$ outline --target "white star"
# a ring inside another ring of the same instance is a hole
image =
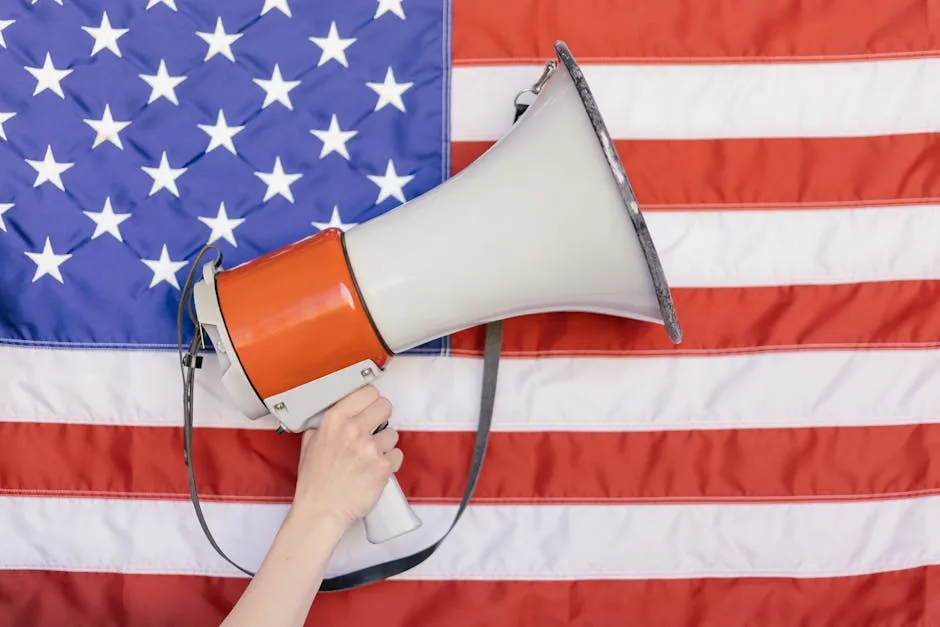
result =
[[[332,21],[327,37],[311,37],[308,39],[321,48],[322,52],[317,66],[321,66],[331,59],[334,59],[342,65],[348,68],[348,62],[345,51],[350,45],[356,41],[356,38],[350,38],[344,39],[339,37],[335,21]]]
[[[174,11],[177,11],[177,7],[174,0],[148,0],[148,3],[145,9],[149,10],[158,4],[164,4]]]
[[[58,188],[64,191],[64,185],[60,175],[72,167],[75,163],[56,162],[51,147],[47,145],[46,151],[42,161],[26,159],[25,161],[38,173],[35,181],[33,187],[37,187],[45,182],[50,182]]]
[[[15,20],[0,20],[0,47],[6,48],[7,46],[3,34],[3,30],[15,23]]]
[[[83,211],[83,213],[95,222],[96,228],[91,238],[93,240],[106,233],[110,233],[119,241],[124,242],[119,229],[120,224],[132,216],[130,213],[122,213],[118,214],[114,213],[109,196],[107,197],[102,211],[98,212]]]
[[[233,141],[234,135],[244,129],[244,126],[228,126],[223,112],[220,108],[218,115],[216,125],[200,124],[197,126],[209,135],[210,139],[207,148],[205,149],[206,153],[210,152],[217,147],[223,146],[233,154],[237,154]]]
[[[33,67],[24,67],[37,81],[33,94],[35,96],[47,89],[58,95],[64,99],[65,97],[60,82],[74,71],[71,69],[64,69],[60,70],[55,68],[49,52],[46,52],[44,63],[41,68]]]
[[[53,0],[54,2],[60,6],[64,6],[63,4],[63,0]],[[31,4],[35,5],[36,3],[37,5],[38,0],[31,0]]]
[[[254,172],[268,187],[262,201],[267,201],[278,193],[292,203],[294,202],[294,197],[289,186],[301,178],[303,174],[286,174],[281,164],[280,157],[277,157],[272,172],[268,173],[260,172]]]
[[[288,0],[265,0],[260,14],[263,16],[269,11],[276,8],[288,17],[292,17],[291,10],[288,4]]]
[[[7,232],[6,225],[3,219],[3,215],[13,207],[15,203],[0,203],[0,230]]]
[[[122,143],[119,133],[127,127],[132,122],[128,121],[115,121],[111,114],[109,104],[106,104],[102,118],[98,120],[92,119],[88,119],[82,120],[97,132],[92,148],[96,148],[105,141],[109,141],[120,149],[124,149]]]
[[[187,168],[171,168],[168,162],[166,151],[163,151],[160,163],[158,167],[152,167],[142,166],[141,169],[153,178],[153,183],[148,196],[151,196],[161,189],[166,189],[175,196],[179,198],[179,192],[176,183],[176,179],[184,173]]]
[[[102,17],[101,23],[99,27],[82,26],[82,29],[89,33],[94,39],[94,45],[90,56],[94,56],[103,49],[109,49],[118,57],[123,56],[116,41],[130,30],[126,28],[118,29],[112,28],[106,11],[104,11]]]
[[[320,154],[321,159],[332,152],[335,151],[342,155],[345,159],[349,160],[350,156],[346,147],[346,142],[353,137],[357,135],[358,131],[352,130],[346,131],[342,131],[339,126],[336,114],[332,114],[329,128],[325,130],[318,130],[314,129],[309,132],[315,136],[323,142],[323,144]]]
[[[31,259],[37,266],[32,281],[33,283],[43,276],[48,274],[64,285],[63,278],[61,274],[60,267],[64,262],[71,258],[72,254],[56,254],[51,245],[50,239],[47,235],[42,252],[38,253],[26,251],[25,255]]]
[[[7,140],[7,136],[5,130],[3,126],[4,123],[9,120],[17,114],[13,112],[0,112],[0,138]]]
[[[406,18],[402,5],[402,0],[378,0],[378,5],[373,19],[376,19],[382,15],[391,12],[403,20]]]
[[[230,219],[228,216],[223,202],[221,202],[216,218],[201,217],[197,218],[212,229],[207,243],[212,243],[222,237],[232,244],[232,246],[237,247],[237,245],[234,234],[234,229],[241,225],[245,220],[244,218]]]
[[[260,86],[266,93],[265,99],[262,108],[265,108],[276,101],[281,103],[290,110],[293,110],[292,103],[289,96],[290,91],[300,84],[300,80],[294,81],[284,81],[279,68],[279,64],[275,64],[271,80],[257,79],[253,81]]]
[[[179,261],[172,261],[168,254],[167,245],[163,244],[159,259],[140,259],[154,273],[148,288],[152,288],[164,281],[180,290],[176,273],[187,264],[187,260]]]
[[[390,104],[403,112],[405,111],[405,106],[401,97],[403,93],[413,86],[413,82],[401,83],[397,83],[394,76],[392,68],[388,67],[383,83],[368,82],[366,85],[375,91],[379,96],[376,104],[374,110],[377,111]]]
[[[387,198],[393,197],[404,203],[405,199],[402,188],[414,179],[414,175],[399,176],[391,159],[388,162],[385,174],[381,176],[375,175],[368,175],[369,180],[378,185],[380,189],[375,204],[378,204]]]
[[[221,17],[217,17],[215,31],[211,33],[207,32],[197,32],[195,33],[209,45],[204,61],[207,61],[217,54],[221,54],[233,62],[235,61],[231,47],[234,42],[243,37],[243,33],[233,34],[227,34],[224,29]]]
[[[334,206],[332,212],[330,220],[328,223],[315,222],[310,222],[319,232],[328,228],[338,228],[343,231],[344,231],[356,225],[356,223],[343,223],[339,213],[338,206]]]
[[[152,89],[151,94],[148,100],[148,104],[153,102],[162,96],[174,104],[179,106],[179,102],[175,93],[175,88],[186,79],[185,75],[172,76],[168,74],[165,60],[161,59],[156,75],[149,75],[141,74],[140,77],[150,85]]]

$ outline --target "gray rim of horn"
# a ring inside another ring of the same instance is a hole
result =
[[[631,184],[588,84],[579,66],[564,41],[555,41],[554,47],[557,57],[564,65],[575,85],[609,165],[627,212],[633,223],[642,250],[645,256],[667,333],[675,345],[682,341],[682,331],[678,321],[672,297],[659,255],[656,249]]]

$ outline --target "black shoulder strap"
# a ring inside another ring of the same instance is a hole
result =
[[[422,563],[432,555],[454,528],[468,505],[476,486],[487,448],[494,405],[502,338],[502,320],[486,324],[481,401],[478,427],[465,491],[450,527],[436,542],[418,552],[331,578],[323,579],[320,591],[340,591],[362,586],[398,575]],[[201,359],[198,355],[200,340],[197,331],[186,355],[180,360],[184,370],[184,455],[189,477],[190,495],[202,530],[215,550],[227,561],[242,572],[250,576],[255,574],[234,562],[220,548],[209,530],[203,514],[197,492],[191,455],[193,424],[192,400],[194,371],[200,366]]]

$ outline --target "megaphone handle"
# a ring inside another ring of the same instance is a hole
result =
[[[374,544],[381,543],[414,530],[421,526],[421,522],[409,504],[394,474],[393,474],[384,487],[376,503],[363,520],[368,541]],[[373,430],[373,435],[385,430],[389,425],[387,420]]]
[[[359,587],[398,575],[419,565],[429,558],[451,533],[467,508],[476,486],[486,453],[495,403],[499,364],[502,342],[503,324],[501,320],[486,323],[485,332],[479,420],[465,490],[449,527],[435,542],[421,550],[402,557],[396,558],[340,575],[324,579],[319,590],[323,592],[341,591]]]
[[[421,521],[411,507],[401,488],[394,474],[387,482],[374,507],[363,519],[366,535],[369,542],[374,544],[381,543],[414,530],[421,526]]]

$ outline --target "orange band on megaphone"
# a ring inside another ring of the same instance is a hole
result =
[[[288,390],[366,359],[371,359],[382,368],[391,356],[371,322],[354,281],[344,249],[342,230],[331,228],[218,274],[217,288],[220,307],[237,356],[251,384],[262,399]]]

